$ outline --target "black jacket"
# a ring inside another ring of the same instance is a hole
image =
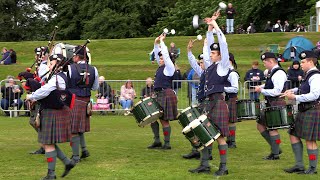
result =
[[[262,71],[259,69],[252,69],[248,70],[244,78],[245,81],[250,81],[248,84],[248,88],[250,86],[255,86],[260,85],[262,84],[261,80],[262,81],[265,80],[264,74],[263,71]],[[252,81],[251,82],[251,78],[254,76],[259,76],[260,80],[260,81]]]
[[[292,88],[299,87],[300,83],[298,79],[298,76],[300,76],[304,77],[304,73],[303,70],[300,69],[300,64],[298,69],[295,69],[291,66],[287,73],[288,79],[288,80],[292,81],[289,83],[289,87],[290,89]]]
[[[102,95],[99,96],[100,99],[102,97],[107,98],[108,96],[109,101],[109,103],[112,97],[112,93],[111,86],[105,82],[104,82],[100,84],[99,83],[98,93]]]

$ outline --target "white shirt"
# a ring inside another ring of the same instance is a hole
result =
[[[32,100],[38,100],[46,98],[51,92],[57,89],[56,84],[56,79],[58,80],[58,85],[60,89],[61,90],[65,90],[66,86],[66,84],[64,80],[61,76],[57,76],[57,79],[56,76],[57,75],[53,75],[51,79],[45,85],[41,86],[41,88],[32,93],[29,97]]]
[[[46,79],[46,76],[42,77],[45,73],[47,73],[48,69],[47,62],[47,60],[43,61],[40,63],[40,65],[38,69],[38,74],[40,78],[41,76],[43,81]]]
[[[320,95],[320,85],[319,81],[320,77],[320,74],[314,74],[309,78],[308,82],[310,86],[310,92],[306,94],[298,95],[296,95],[296,101],[301,102],[309,102],[314,101],[318,99]],[[298,88],[294,88],[293,90],[296,94],[298,92]],[[317,70],[317,68],[315,67],[311,69],[307,72],[307,73],[312,70]]]
[[[264,96],[268,96],[275,97],[280,95],[284,87],[286,80],[287,82],[287,77],[286,73],[282,70],[279,70],[275,73],[274,73],[271,79],[272,83],[273,81],[274,88],[272,89],[262,89],[261,92]],[[271,70],[271,72],[276,68],[280,67],[277,65],[275,65]],[[264,84],[259,87],[264,88],[265,84]]]
[[[201,76],[204,70],[199,66],[195,57],[192,53],[191,51],[189,52],[188,53],[188,59],[191,66],[200,78],[200,76]]]
[[[173,63],[170,58],[167,46],[165,44],[162,40],[160,43],[160,45],[162,49],[161,51],[165,66],[164,71],[163,70],[164,75],[169,76],[173,76],[175,71],[175,67]],[[158,65],[160,65],[159,60],[160,60],[160,56],[159,58],[158,54],[160,51],[159,45],[158,44],[154,44],[154,49],[155,57],[157,61]]]
[[[240,79],[239,75],[235,72],[234,71],[230,73],[228,77],[228,81],[230,82],[231,86],[229,87],[224,87],[224,91],[228,93],[238,93],[239,87],[239,79]],[[231,71],[233,68],[232,66],[232,68]]]
[[[96,68],[96,67],[93,66],[93,67],[95,71],[95,79],[92,87],[91,90],[98,90],[99,86],[99,80],[98,82],[99,76],[98,72]],[[68,70],[70,78],[71,78],[72,74],[71,67],[72,66],[68,65]],[[83,61],[79,61],[78,64],[84,64],[87,62]]]

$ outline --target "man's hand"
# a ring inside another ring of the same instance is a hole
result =
[[[193,41],[191,40],[190,39],[187,47],[187,51],[190,52],[191,52],[191,51],[193,47]]]
[[[302,80],[302,76],[298,76],[298,80],[301,81]]]
[[[254,91],[260,93],[261,93],[262,88],[259,86],[255,86],[255,87]]]

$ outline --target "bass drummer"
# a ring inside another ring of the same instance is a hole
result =
[[[275,53],[267,52],[261,55],[261,59],[268,71],[268,76],[265,84],[255,87],[255,92],[262,93],[265,97],[266,103],[266,107],[278,106],[285,106],[286,103],[283,97],[279,97],[285,88],[285,84],[287,80],[287,76],[285,71],[279,66]],[[262,159],[269,160],[280,160],[279,154],[281,154],[280,145],[281,142],[280,135],[277,130],[267,130],[266,123],[267,119],[263,118],[263,114],[257,121],[257,128],[258,130],[271,147],[271,153],[267,156]]]
[[[155,39],[153,52],[158,63],[159,67],[156,72],[155,76],[154,85],[154,90],[156,95],[156,99],[159,103],[163,110],[163,116],[159,118],[163,128],[164,141],[164,145],[160,142],[159,125],[158,121],[151,123],[151,127],[154,135],[154,143],[147,147],[150,149],[155,149],[160,148],[164,150],[168,150],[171,149],[170,141],[171,129],[169,121],[176,118],[178,113],[177,108],[177,98],[175,93],[172,89],[172,84],[173,76],[175,72],[175,67],[171,57],[170,57],[167,46],[165,45],[164,40],[167,34],[163,34]],[[161,46],[161,53],[159,46]]]
[[[319,83],[320,75],[320,71],[316,67],[317,59],[317,55],[312,51],[303,51],[299,54],[301,61],[301,66],[306,75],[299,88],[295,88],[287,91],[283,94],[290,100],[295,100],[299,102],[298,109],[299,111],[297,115],[294,123],[292,127],[289,131],[291,144],[295,159],[296,163],[293,167],[283,170],[288,173],[311,174],[317,174],[318,154],[318,147],[316,141],[320,141],[320,87]],[[307,151],[309,159],[309,166],[308,170],[304,171],[303,154],[303,145],[300,139],[305,139],[306,141]]]

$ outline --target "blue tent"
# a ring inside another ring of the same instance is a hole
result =
[[[300,60],[299,57],[298,57],[301,52],[305,50],[311,50],[315,47],[311,41],[301,36],[297,36],[289,40],[289,42],[287,43],[285,51],[283,53],[283,58],[289,60]]]

